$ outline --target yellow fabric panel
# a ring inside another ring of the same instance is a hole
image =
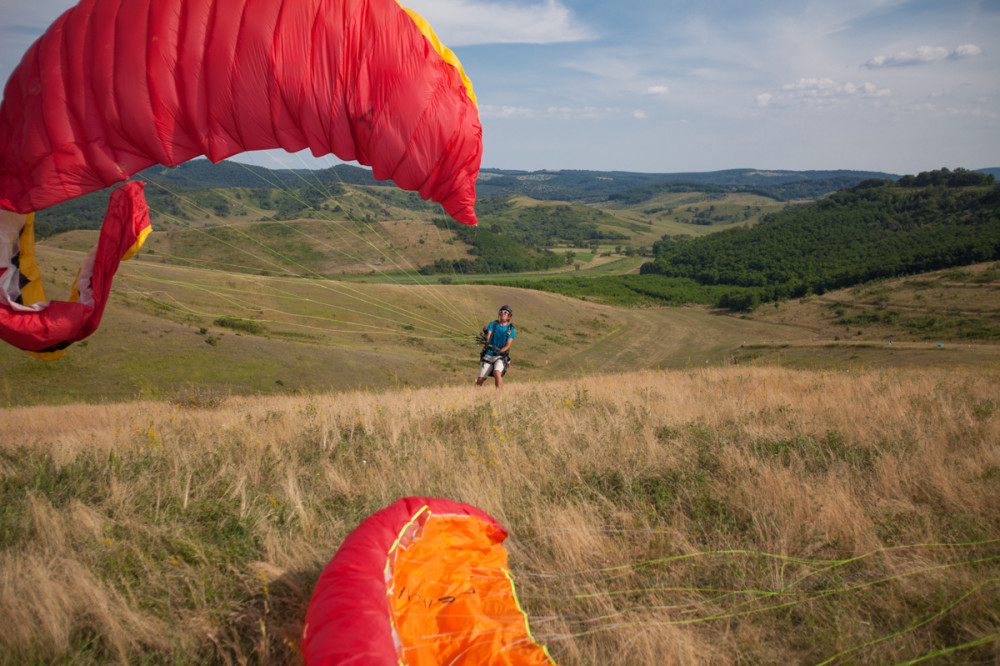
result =
[[[34,219],[34,213],[29,213],[26,217],[19,239],[19,271],[29,282],[21,288],[21,302],[27,306],[34,305],[45,301],[46,299],[40,271],[36,261],[33,225]]]
[[[555,665],[545,648],[536,644],[529,630],[527,620],[518,603],[507,566],[507,554],[502,545],[503,533],[475,516],[430,516],[413,542],[398,544],[389,593],[397,631],[401,644],[401,664],[408,666],[437,666],[441,664],[461,664],[525,666]]]
[[[44,361],[52,361],[57,360],[63,356],[65,352],[65,348],[50,352],[43,352],[27,351],[28,354]]]
[[[135,241],[125,252],[121,257],[121,261],[125,261],[131,258],[140,250],[149,234],[153,231],[151,226],[145,226],[139,233]],[[81,298],[79,287],[80,278],[84,272],[82,267],[78,272],[77,276],[71,288],[70,302],[79,302]]]
[[[438,54],[449,64],[456,68],[465,86],[468,95],[474,105],[478,106],[476,98],[471,81],[466,74],[457,56],[440,42],[429,23],[413,10],[403,7],[404,11],[410,16],[421,32],[428,40]]]
[[[149,234],[152,230],[152,226],[147,226],[141,230],[135,242],[124,254],[120,260],[125,261],[131,258],[140,250]]]
[[[79,289],[79,284],[80,278],[83,273],[83,268],[81,267],[78,271],[77,275],[71,287],[71,291],[70,296],[68,300],[74,303],[79,302],[81,297]]]
[[[18,241],[18,270],[29,282],[20,288],[21,301],[26,307],[47,301],[40,270],[37,264],[33,228],[34,212],[27,214]],[[48,352],[36,352],[30,351],[26,353],[44,361],[54,361],[63,356],[65,349]],[[5,211],[5,214],[16,215],[16,213]]]

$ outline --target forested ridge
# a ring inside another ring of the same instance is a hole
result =
[[[943,170],[904,178],[897,183],[885,180],[869,180],[815,203],[769,215],[760,224],[750,228],[735,228],[683,243],[666,240],[654,244],[655,260],[642,266],[642,274],[691,279],[698,284],[747,288],[753,293],[750,302],[777,300],[846,287],[871,280],[1000,259],[1000,189],[991,175]]]
[[[861,179],[855,176],[838,176],[799,181],[781,182],[770,184],[729,184],[680,180],[648,185],[610,194],[606,199],[611,203],[629,206],[635,206],[665,193],[692,192],[702,192],[708,194],[755,194],[779,201],[794,201],[817,200],[833,192],[856,185]]]

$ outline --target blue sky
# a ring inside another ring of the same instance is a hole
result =
[[[484,131],[484,167],[512,169],[583,169],[655,172],[704,171],[746,167],[765,169],[863,169],[905,174],[945,167],[983,168],[1000,165],[1000,0],[705,0],[682,2],[661,0],[406,0],[402,3],[422,14],[461,59],[476,89]],[[66,0],[0,0],[0,79],[6,79],[24,51],[56,16],[73,3]],[[252,160],[270,167],[281,166],[273,157]],[[283,164],[302,166],[299,158]]]

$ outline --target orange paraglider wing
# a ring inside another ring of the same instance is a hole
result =
[[[517,600],[502,543],[507,534],[492,517],[472,506],[443,499],[406,497],[368,518],[348,536],[319,579],[307,614],[301,650],[306,664],[427,665],[467,663],[518,666],[555,665],[546,649],[536,643]]]

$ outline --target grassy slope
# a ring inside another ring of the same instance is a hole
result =
[[[802,329],[804,340],[826,341],[826,348],[804,345],[790,348],[755,343],[753,350],[743,352],[745,357],[806,367],[821,367],[826,364],[842,366],[847,363],[907,366],[921,365],[976,364],[998,367],[1000,345],[1000,265],[988,263],[889,280],[879,281],[776,305],[765,305],[746,319],[756,322],[793,325]]]
[[[763,361],[811,367],[996,365],[1000,359],[999,346],[960,340],[961,326],[943,329],[944,337],[928,339],[891,325],[844,326],[833,323],[841,312],[847,317],[870,310],[899,310],[891,299],[907,299],[909,309],[921,304],[933,311],[948,302],[965,302],[964,314],[977,307],[988,324],[998,325],[1000,291],[987,266],[975,270],[992,281],[933,277],[911,279],[919,288],[899,289],[890,284],[762,309],[750,319],[722,315],[703,308],[622,309],[539,292],[492,286],[442,285],[430,280],[419,286],[291,279],[219,272],[157,263],[154,258],[124,263],[100,330],[56,363],[43,363],[7,346],[0,348],[0,397],[7,405],[40,402],[125,400],[137,397],[172,399],[190,392],[277,393],[407,385],[466,383],[474,377],[478,350],[470,339],[502,301],[514,305],[519,335],[511,381],[534,381],[558,376],[659,367],[678,368]],[[41,250],[50,298],[64,298],[82,254],[43,243]],[[216,323],[226,316],[236,317],[237,329]],[[243,324],[258,332],[237,330]]]
[[[519,208],[534,207],[549,208],[559,206],[594,209],[610,217],[614,222],[602,222],[599,216],[596,221],[599,229],[629,235],[631,239],[604,243],[609,247],[619,246],[648,247],[666,235],[684,234],[697,237],[735,226],[751,225],[757,222],[762,215],[784,209],[788,204],[757,195],[741,193],[719,195],[700,192],[662,193],[635,205],[622,205],[611,202],[590,205],[558,203],[536,200],[523,196],[511,197],[515,212]],[[709,224],[695,224],[698,214],[706,216]],[[488,216],[483,222],[489,223]]]
[[[478,348],[470,342],[478,327],[490,319],[497,304],[508,301],[515,308],[518,333],[515,376],[520,382],[547,377],[553,372],[617,371],[637,367],[679,367],[720,362],[751,330],[756,339],[772,341],[793,338],[797,332],[790,327],[741,322],[696,309],[623,310],[538,292],[475,286],[402,286],[292,280],[213,272],[145,262],[124,263],[99,331],[55,363],[43,363],[9,347],[0,348],[0,363],[5,370],[0,388],[8,404],[54,401],[176,397],[196,386],[204,390],[264,393],[377,386],[466,382],[474,378]],[[229,314],[264,327],[263,335],[250,335],[219,326],[214,322]],[[53,272],[65,280],[72,276],[68,268]],[[50,298],[67,290],[49,287]],[[77,258],[75,253],[61,253],[66,261]]]
[[[533,633],[563,666],[749,663],[995,663],[1000,657],[1000,573],[998,479],[1000,475],[1000,375],[988,369],[822,372],[728,367],[616,374],[507,385],[502,395],[468,385],[369,392],[152,402],[0,409],[0,618],[0,663],[250,663],[295,664],[309,597],[322,568],[351,529],[366,516],[405,495],[444,496],[481,507],[508,529],[510,561]]]
[[[382,271],[414,270],[439,258],[460,259],[470,257],[467,247],[448,230],[441,230],[426,220],[402,218],[375,222],[355,222],[343,220],[299,220],[272,222],[249,221],[242,218],[220,220],[208,227],[188,225],[184,228],[164,231],[156,224],[142,251],[144,257],[174,264],[199,266],[218,270],[257,273],[265,272],[304,276],[358,274],[369,274]],[[44,243],[49,247],[86,251],[96,242],[98,232],[77,230],[57,235]]]
[[[728,228],[755,224],[763,215],[784,209],[788,204],[757,195],[743,193],[719,195],[696,192],[663,193],[634,206],[616,206],[608,204],[599,205],[601,210],[622,220],[648,226],[648,231],[635,236],[631,244],[636,247],[650,246],[665,235],[671,236],[684,234],[696,237]],[[694,224],[696,217],[700,213],[707,216],[711,224]]]

